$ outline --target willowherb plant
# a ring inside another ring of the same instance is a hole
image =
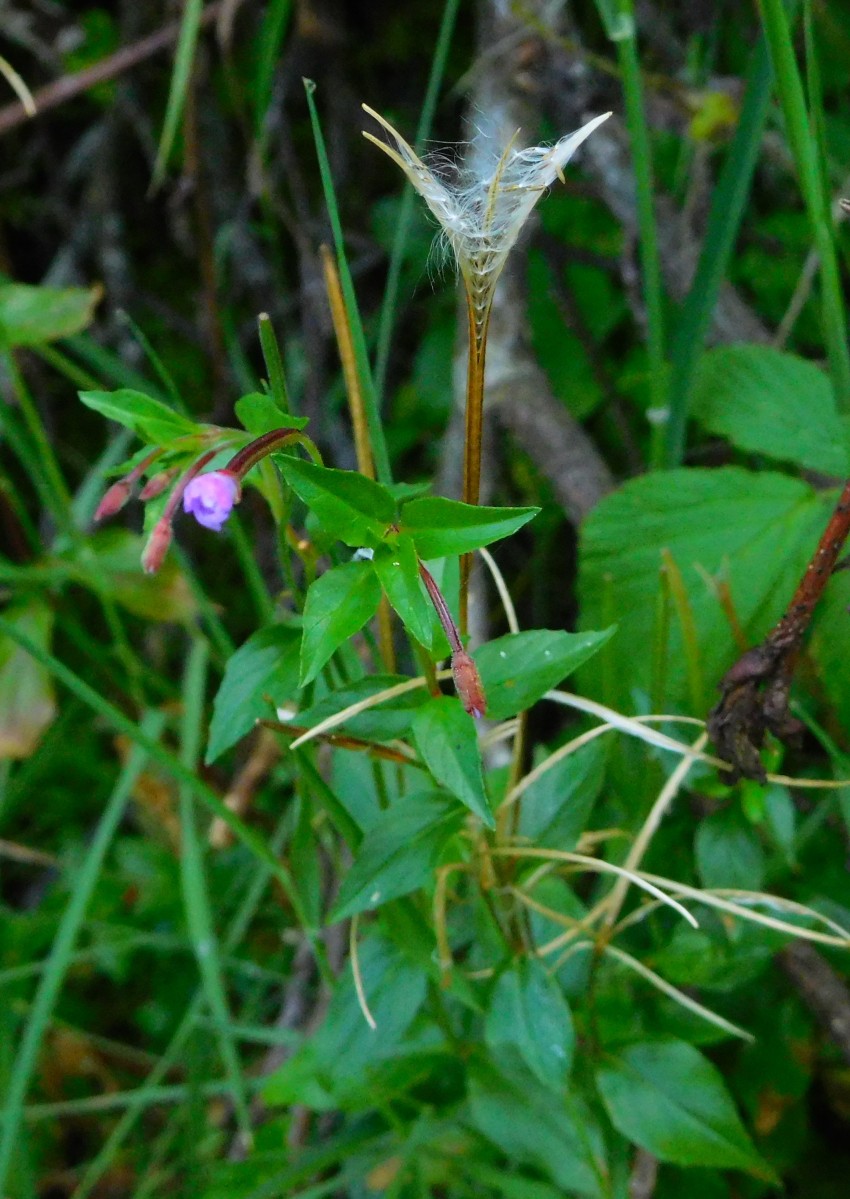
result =
[[[829,946],[848,946],[850,934],[833,920],[801,904],[757,892],[698,886],[646,872],[643,860],[696,765],[729,768],[705,753],[704,722],[672,712],[629,717],[586,697],[553,688],[603,648],[613,631],[520,630],[507,587],[485,546],[521,528],[537,509],[477,507],[481,412],[488,322],[499,275],[537,200],[607,113],[550,147],[506,148],[482,178],[460,172],[454,186],[429,167],[382,117],[368,109],[393,142],[367,135],[401,167],[439,222],[456,258],[469,304],[469,354],[464,504],[383,484],[369,474],[368,424],[360,420],[359,472],[325,468],[312,442],[273,394],[246,396],[235,407],[245,432],[188,424],[147,397],[89,393],[86,402],[128,425],[153,444],[104,496],[97,518],[115,514],[152,469],[139,498],[153,501],[168,488],[162,509],[153,509],[143,565],[152,572],[162,563],[180,507],[208,530],[222,531],[245,486],[263,481],[281,488],[270,506],[286,532],[278,543],[304,563],[285,606],[231,657],[215,702],[207,760],[214,763],[259,722],[287,742],[308,827],[334,848],[337,837],[352,859],[325,922],[349,920],[353,993],[337,988],[333,1015],[271,1079],[279,1102],[312,1103],[304,1088],[315,1050],[332,1107],[374,1109],[373,1082],[392,1058],[393,1020],[407,1004],[438,1047],[446,1027],[461,1029],[470,1046],[458,1055],[455,1031],[445,1052],[452,1069],[467,1070],[469,1094],[493,1092],[506,1111],[551,1109],[558,1132],[556,1157],[579,1161],[576,1187],[567,1168],[563,1190],[610,1199],[603,1150],[588,1150],[582,1165],[574,1113],[584,1103],[582,1138],[648,1146],[663,1158],[669,1130],[648,1141],[620,1117],[616,1097],[625,1086],[629,1113],[641,1107],[644,1063],[668,1073],[670,1090],[682,1107],[680,1164],[731,1166],[770,1177],[708,1062],[686,1040],[657,1042],[651,1023],[611,1037],[599,991],[647,988],[712,1026],[710,1035],[752,1039],[749,1032],[646,963],[676,937],[670,917],[683,919],[703,954],[714,949],[712,916]],[[588,827],[589,767],[602,736],[614,731],[681,758],[663,782],[622,861],[599,848],[623,833],[618,828]],[[458,624],[447,579],[475,551],[482,551],[504,605],[510,633],[470,652],[463,639],[465,588],[462,571]],[[566,743],[532,758],[524,743],[524,714],[539,700],[566,706],[596,721]],[[367,754],[374,771],[375,811],[362,796],[349,807],[315,752],[320,743],[332,754]],[[421,673],[397,674],[394,637],[348,642],[392,610],[400,620]],[[358,1036],[355,1003],[381,1039],[380,1054],[370,1043],[355,1071],[364,1087],[347,1091],[346,1056]],[[325,534],[345,546],[332,562],[310,526],[291,528],[293,493]],[[586,954],[588,980],[567,995],[560,976],[566,962]],[[695,1089],[718,1116],[704,1135],[692,1130],[691,1100]],[[340,346],[351,317],[325,261]],[[485,757],[488,746],[513,742],[512,768],[502,776]],[[651,727],[679,721],[700,727],[691,745]],[[399,943],[413,938],[427,949],[407,964]],[[473,1120],[489,1138],[491,1123],[472,1102]],[[479,914],[469,935],[459,915],[465,906]],[[357,925],[369,920],[361,968]],[[318,940],[293,902],[293,910],[316,948]],[[296,442],[314,460],[307,462],[288,452]],[[452,677],[457,699],[439,691]],[[706,909],[701,930],[692,908]],[[431,906],[413,896],[431,890]]]

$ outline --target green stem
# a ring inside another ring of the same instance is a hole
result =
[[[835,249],[829,200],[824,187],[816,140],[807,109],[802,81],[795,56],[790,26],[783,0],[760,0],[760,12],[774,70],[788,138],[794,158],[820,264],[822,299],[822,318],[832,378],[839,411],[850,414],[850,350],[847,343],[847,330],[839,268]]]

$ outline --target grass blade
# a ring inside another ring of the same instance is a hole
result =
[[[375,384],[379,405],[383,398],[393,330],[398,309],[398,297],[404,253],[414,210],[415,191],[407,182],[404,188],[389,260],[387,279],[378,324],[375,364]],[[450,47],[460,0],[446,0],[419,123],[415,134],[414,148],[419,154],[429,135]]]
[[[239,1055],[230,1027],[231,1021],[219,949],[206,881],[202,848],[196,823],[192,790],[184,784],[179,788],[179,801],[181,836],[181,880],[188,928],[196,957],[208,1008],[215,1024],[226,1075],[232,1089],[235,1112],[240,1132],[246,1143],[251,1139],[251,1117]],[[188,658],[184,680],[181,737],[181,760],[188,769],[196,772],[201,751],[205,687],[209,652],[204,641],[195,641]]]
[[[206,783],[145,731],[80,678],[73,671],[47,651],[43,650],[11,623],[0,616],[0,629],[51,672],[53,676],[90,708],[104,718],[113,728],[129,737],[135,745],[141,748],[179,783],[188,786],[197,797],[202,800],[214,815],[219,816],[257,859],[266,865],[281,884],[297,918],[316,955],[319,968],[328,982],[333,978],[322,943],[306,916],[297,891],[287,869],[270,851],[262,838],[243,822]]]
[[[666,466],[679,466],[684,456],[689,395],[697,362],[701,353],[741,224],[761,146],[763,131],[769,108],[773,76],[766,42],[762,39],[753,53],[748,73],[746,90],[737,128],[712,197],[705,236],[693,281],[682,308],[671,346],[671,369],[667,399]]]
[[[120,822],[135,783],[149,754],[144,745],[137,744],[119,777],[102,815],[84,860],[75,878],[69,901],[63,914],[39,983],[10,1077],[5,1098],[3,1127],[0,1133],[0,1194],[6,1194],[6,1185],[14,1158],[27,1090],[36,1068],[40,1048],[70,963],[74,945],[84,919],[108,849]],[[146,741],[154,745],[164,722],[159,714],[147,716],[140,727]]]
[[[802,81],[795,56],[790,27],[783,0],[760,0],[759,9],[775,73],[777,90],[784,117],[787,137],[792,151],[820,262],[822,301],[822,320],[831,373],[839,409],[843,413],[850,413],[850,352],[848,348],[846,318],[829,201],[824,184],[817,139],[807,108]]]
[[[169,159],[176,137],[188,92],[203,9],[203,0],[185,0],[184,10],[176,52],[163,126],[152,175],[151,190],[156,190],[163,181]]]

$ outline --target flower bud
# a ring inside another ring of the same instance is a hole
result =
[[[102,498],[94,514],[94,520],[98,522],[119,512],[127,502],[132,492],[132,482],[127,478],[122,478],[111,485]]]
[[[161,567],[170,546],[172,535],[171,525],[169,519],[160,519],[154,527],[149,537],[141,558],[142,566],[145,573],[152,574],[157,572]]]
[[[477,667],[471,656],[465,650],[459,650],[452,653],[451,666],[456,691],[466,712],[477,719],[483,718],[486,710],[486,697]]]
[[[190,480],[183,493],[183,506],[186,513],[193,515],[200,525],[215,531],[220,531],[241,495],[239,480],[232,472],[222,470],[200,474]]]
[[[146,502],[161,494],[170,484],[177,475],[179,468],[175,467],[157,473],[150,478],[140,492],[139,498],[142,502]]]

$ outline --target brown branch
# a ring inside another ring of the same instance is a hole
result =
[[[650,1199],[654,1194],[657,1182],[659,1166],[658,1159],[646,1150],[638,1149],[634,1158],[628,1186],[629,1199]]]
[[[832,573],[835,569],[844,543],[850,533],[850,485],[848,481],[786,612],[762,643],[746,651],[726,673],[720,683],[721,699],[708,716],[708,730],[720,756],[734,767],[734,777],[748,777],[764,782],[766,777],[760,754],[765,732],[769,730],[782,741],[793,742],[802,731],[802,726],[789,713],[790,686],[802,643],[817,604]]]
[[[34,116],[30,116],[21,102],[14,102],[0,108],[0,136],[29,120],[34,120],[45,113],[86,92],[98,84],[118,77],[152,56],[176,43],[180,32],[180,23],[174,22],[105,58],[82,71],[66,75],[32,93],[36,109]],[[201,28],[206,27],[215,21],[223,7],[221,0],[216,0],[206,7],[201,17]]]
[[[798,941],[782,950],[777,959],[780,966],[791,981],[802,999],[841,1054],[846,1063],[850,1064],[850,989],[825,960],[811,945]]]

